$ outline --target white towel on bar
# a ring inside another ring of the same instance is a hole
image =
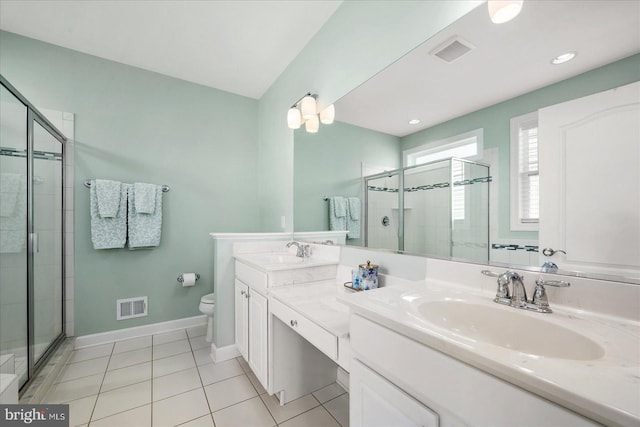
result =
[[[155,212],[156,199],[157,185],[144,183],[134,183],[134,186],[133,190],[135,194],[135,208],[137,213],[152,214]]]
[[[359,198],[355,197],[348,197],[348,211],[346,222],[346,227],[348,231],[347,238],[350,239],[355,239],[360,238],[361,221],[360,220],[361,206]]]
[[[162,218],[162,187],[159,185],[155,185],[155,206],[153,214],[149,214],[138,212],[136,208],[136,194],[133,190],[129,192],[128,199],[129,203],[128,222],[129,229],[128,244],[129,249],[136,249],[151,248],[159,246],[161,238]]]
[[[106,249],[123,248],[126,242],[127,222],[127,191],[131,184],[121,184],[120,188],[118,204],[118,209],[114,217],[104,217],[100,215],[96,181],[92,179],[90,189],[90,209],[91,237],[94,249]]]
[[[96,179],[92,186],[92,190],[95,185],[95,194],[97,198],[98,212],[101,218],[113,218],[117,216],[121,202],[126,200],[121,198],[121,183],[118,181]]]

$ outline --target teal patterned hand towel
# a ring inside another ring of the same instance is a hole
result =
[[[117,214],[113,217],[104,217],[100,215],[96,181],[92,180],[90,190],[90,210],[91,238],[95,250],[103,249],[124,248],[126,241],[127,221],[127,192],[130,185],[121,183],[120,188]]]
[[[153,184],[141,183],[134,183],[135,203],[135,208],[138,213],[150,214],[154,214],[155,210],[156,200],[156,194],[157,186]]]
[[[359,198],[355,197],[348,197],[348,207],[349,213],[348,213],[346,221],[348,233],[347,236],[348,239],[355,239],[360,238],[361,221],[360,220],[361,206]]]
[[[329,227],[331,231],[340,231],[347,230],[346,225],[346,207],[347,205],[344,197],[338,196],[334,196],[329,198]]]
[[[121,200],[121,182],[116,181],[96,179],[94,184],[98,207],[98,212],[101,218],[113,218],[117,216]]]
[[[138,212],[136,208],[136,191],[130,191],[128,197],[129,210],[128,214],[129,230],[128,245],[129,249],[136,249],[151,248],[159,246],[161,238],[162,216],[162,187],[156,184],[155,189],[155,205],[153,214],[149,214]]]

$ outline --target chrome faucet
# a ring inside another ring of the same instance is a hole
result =
[[[482,274],[493,277],[497,277],[497,282],[498,286],[494,302],[514,307],[545,313],[551,313],[552,311],[549,307],[548,300],[544,286],[546,285],[558,287],[566,287],[571,286],[569,282],[554,280],[544,280],[540,278],[536,280],[536,287],[531,301],[528,301],[527,295],[522,276],[515,272],[511,271],[507,271],[503,273],[497,273],[487,270],[483,270]],[[509,286],[510,281],[512,285],[512,291],[510,291]]]
[[[305,256],[305,247],[298,242],[294,241],[290,241],[292,242],[287,243],[286,247],[289,248],[292,246],[296,246],[297,248],[296,257],[299,257],[304,258]]]

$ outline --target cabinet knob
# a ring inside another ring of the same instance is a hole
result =
[[[291,320],[290,323],[292,327],[298,326],[297,325],[297,320]]]
[[[245,291],[243,289],[241,292],[241,295],[245,295]]]

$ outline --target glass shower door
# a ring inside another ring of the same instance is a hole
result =
[[[365,194],[366,198],[366,225],[365,246],[372,248],[379,248],[400,250],[399,233],[401,226],[398,207],[401,204],[399,200],[400,177],[398,172],[381,175],[375,175],[365,178],[366,192]]]
[[[38,123],[34,121],[33,186],[33,229],[31,235],[33,250],[34,279],[33,284],[33,315],[34,363],[38,363],[41,357],[62,332],[63,279],[63,221],[62,144]]]
[[[3,372],[9,372],[15,368],[15,372],[19,377],[20,387],[28,380],[28,337],[27,278],[28,267],[27,253],[27,108],[12,94],[0,85],[0,264],[0,364]]]

